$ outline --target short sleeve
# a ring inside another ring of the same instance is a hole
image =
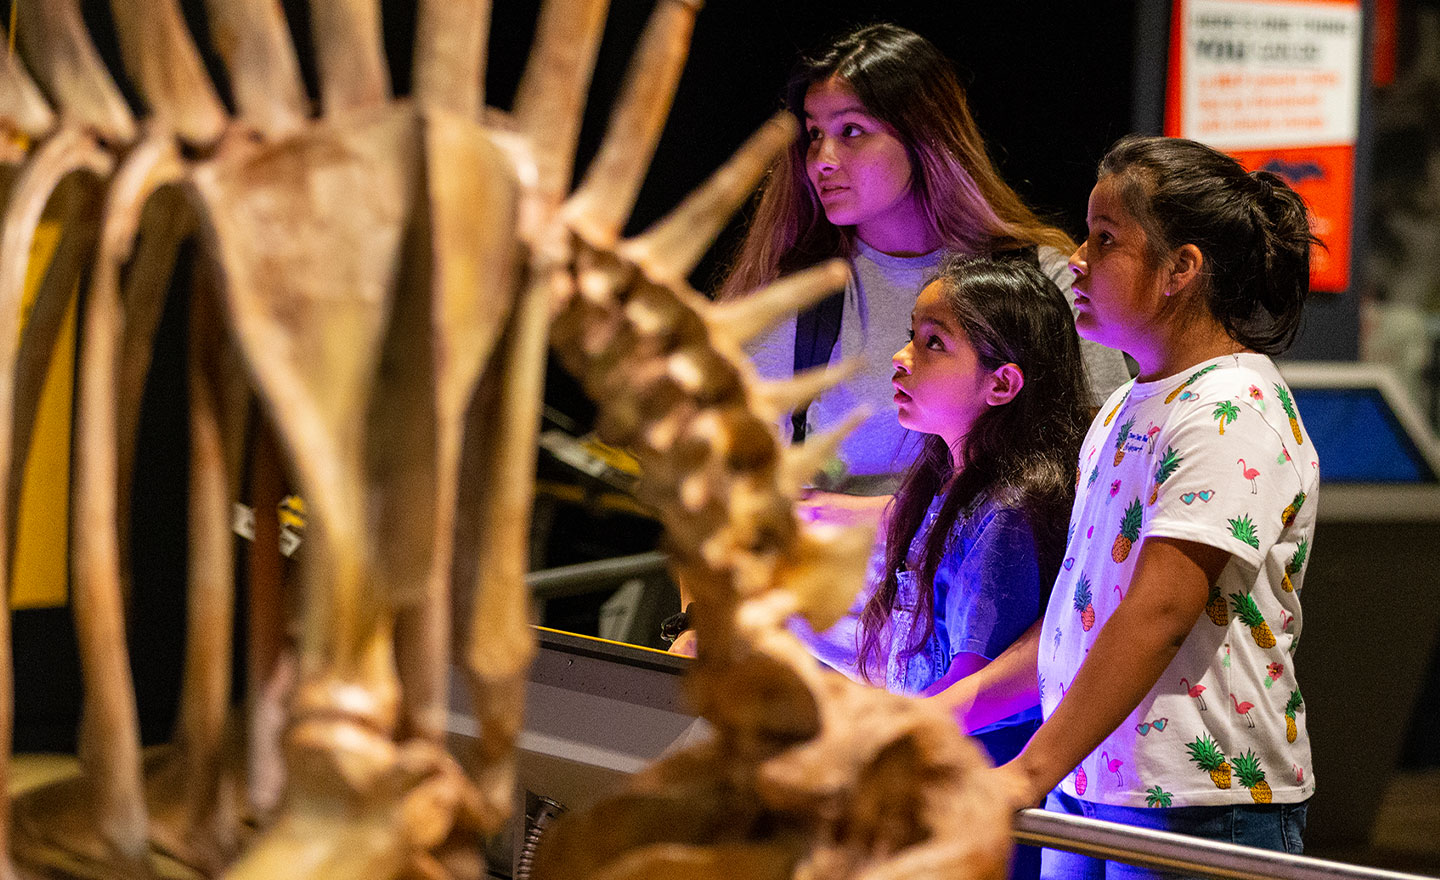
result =
[[[1167,460],[1173,463],[1173,473],[1156,488],[1154,505],[1149,508],[1142,534],[1188,540],[1226,550],[1252,573],[1263,563],[1264,550],[1275,543],[1284,524],[1275,499],[1290,499],[1300,490],[1301,478],[1275,426],[1247,401],[1237,397],[1204,398],[1167,424],[1156,440],[1157,468],[1163,468]]]
[[[943,620],[951,655],[974,652],[992,660],[1007,648],[1040,616],[1040,572],[1034,535],[1026,516],[1019,510],[1000,508],[985,516],[972,518],[978,527],[962,530],[938,567],[935,578],[937,610],[943,610]]]

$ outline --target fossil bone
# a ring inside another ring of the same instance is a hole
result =
[[[421,0],[412,98],[393,99],[375,2],[309,0],[320,93],[314,118],[276,0],[206,0],[209,30],[230,75],[233,119],[210,82],[174,0],[110,2],[128,78],[149,112],[138,122],[94,50],[75,0],[19,4],[20,58],[0,62],[0,126],[14,173],[0,230],[0,317],[16,321],[31,239],[47,204],[66,225],[27,328],[0,349],[0,540],[7,572],[18,477],[57,320],[87,266],[74,492],[74,605],[85,686],[81,777],[32,792],[15,805],[13,851],[27,870],[84,877],[148,876],[157,849],[205,877],[478,877],[478,841],[505,821],[513,798],[525,672],[533,652],[523,580],[547,340],[597,402],[600,433],[635,452],[644,469],[636,492],[662,515],[677,575],[694,587],[700,654],[688,687],[716,736],[641,773],[629,792],[563,822],[539,853],[538,876],[631,879],[679,872],[698,877],[992,877],[1003,870],[1007,822],[975,773],[980,758],[947,718],[920,704],[820,672],[785,626],[796,613],[823,627],[844,612],[863,575],[871,534],[799,521],[793,508],[803,482],[832,456],[839,433],[785,450],[774,431],[783,413],[844,378],[849,365],[764,384],[742,354],[745,340],[845,282],[843,264],[815,266],[738,301],[712,306],[685,278],[797,130],[788,114],[769,121],[697,191],[637,238],[620,239],[669,112],[699,5],[695,0],[659,0],[637,48],[597,157],[570,193],[582,111],[604,28],[605,0],[546,0],[511,115],[482,106],[489,0]],[[189,297],[190,482],[187,662],[174,744],[142,763],[125,646],[126,520],[140,399],[166,296]],[[257,542],[251,553],[247,719],[228,718],[234,591],[229,518],[248,432],[259,437],[251,454]],[[452,659],[463,669],[481,735],[463,762],[445,751],[446,675]],[[293,584],[273,554],[282,479],[303,496],[308,522]],[[0,747],[10,735],[8,670],[0,676]]]

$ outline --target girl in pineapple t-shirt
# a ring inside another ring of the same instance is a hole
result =
[[[1079,484],[1062,569],[1044,620],[1037,680],[1044,714],[1052,714],[1132,580],[1142,540],[1153,537],[1182,539],[1224,549],[1231,557],[1210,589],[1203,613],[1157,682],[1120,725],[1060,783],[1059,790],[1074,797],[1132,807],[1187,806],[1305,800],[1314,790],[1301,696],[1292,667],[1302,619],[1297,589],[1313,532],[1318,463],[1283,380],[1265,355],[1239,352],[1209,360],[1188,373],[1122,387],[1112,397],[1082,443]]]
[[[1304,202],[1281,178],[1264,171],[1248,173],[1232,158],[1191,140],[1127,136],[1105,156],[1087,210],[1088,236],[1071,258],[1079,335],[1129,353],[1139,365],[1138,379],[1113,393],[1088,431],[1076,469],[1077,492],[1062,565],[1044,617],[1002,655],[935,698],[950,703],[970,731],[1038,700],[1045,720],[1020,755],[990,773],[1017,809],[1044,801],[1046,809],[1294,853],[1301,851],[1307,801],[1314,789],[1303,698],[1294,673],[1294,653],[1301,631],[1300,589],[1314,529],[1319,463],[1288,389],[1270,359],[1293,339],[1308,290],[1309,226]],[[1046,849],[1041,878],[1175,877]]]

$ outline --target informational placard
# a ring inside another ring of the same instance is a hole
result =
[[[1339,292],[1349,288],[1354,176],[1354,147],[1358,131],[1359,96],[1363,75],[1362,13],[1359,0],[1174,0],[1166,110],[1166,134],[1195,139],[1230,153],[1248,168],[1270,170],[1285,178],[1305,199],[1311,210],[1315,232],[1327,246],[1312,253],[1312,290]]]

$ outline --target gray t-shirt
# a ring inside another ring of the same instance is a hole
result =
[[[939,250],[918,257],[897,257],[884,254],[856,239],[852,277],[844,292],[840,332],[829,360],[832,365],[852,357],[863,357],[861,369],[845,382],[817,396],[806,412],[806,436],[834,429],[860,405],[868,408],[868,416],[840,445],[835,466],[815,479],[815,488],[855,495],[890,495],[898,488],[899,478],[919,449],[919,435],[900,427],[894,412],[891,357],[906,344],[912,309],[921,288],[934,277],[949,253]],[[796,320],[792,315],[755,341],[749,352],[761,377],[778,381],[793,376]],[[1111,391],[1130,378],[1122,354],[1082,339],[1082,352],[1094,407],[1105,401]],[[1073,276],[1066,266],[1066,257],[1054,248],[1039,251],[1040,267],[1074,303],[1070,287]],[[792,432],[788,414],[780,421],[781,436],[788,438]]]

